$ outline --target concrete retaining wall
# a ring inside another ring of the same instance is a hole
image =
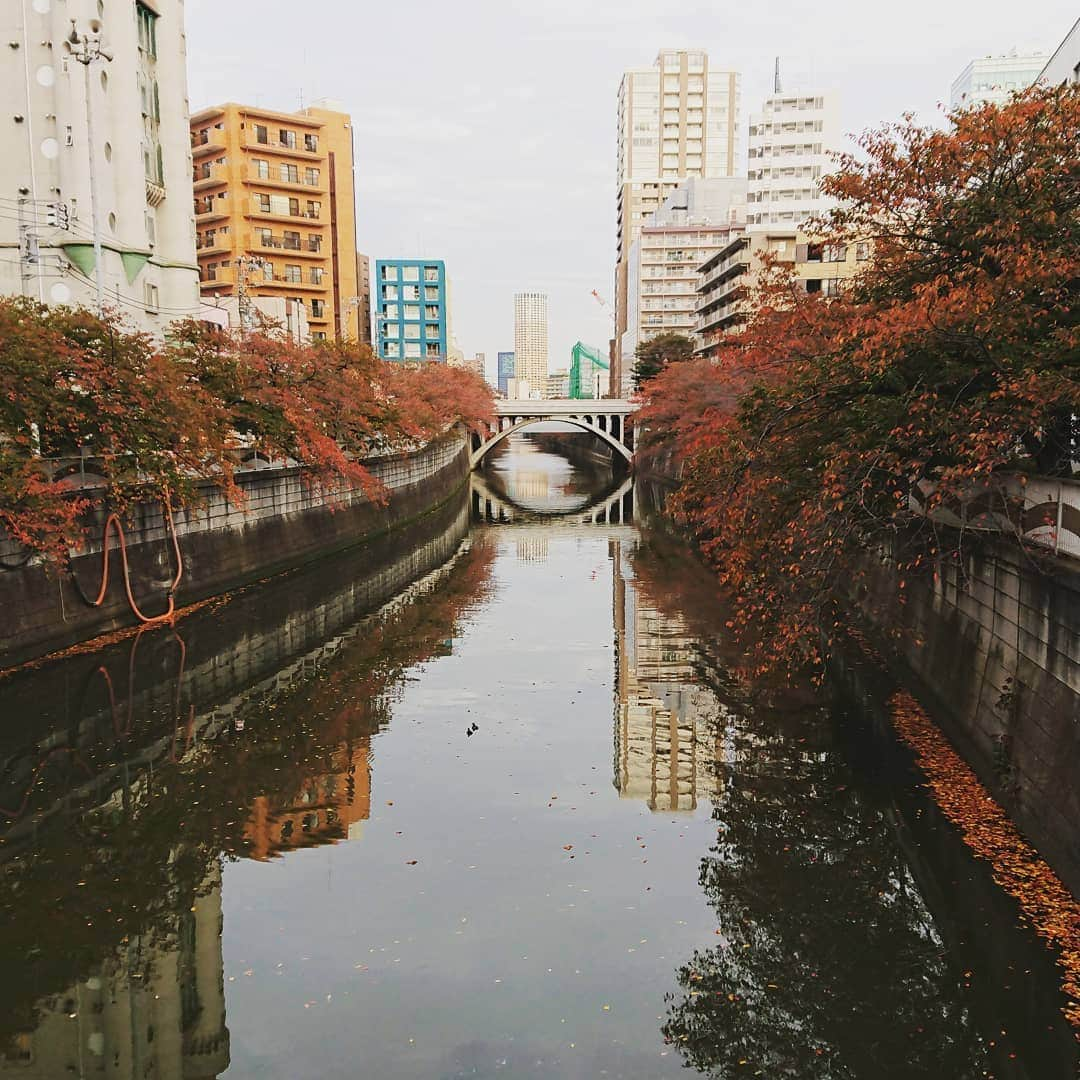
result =
[[[1005,538],[986,536],[970,547],[964,561],[938,564],[936,579],[907,577],[903,591],[889,567],[874,566],[863,610],[879,641],[896,653],[912,677],[917,695],[986,784],[1075,893],[1080,897],[1080,562],[1034,555]]]
[[[414,453],[371,459],[366,466],[385,485],[390,497],[384,506],[373,502],[359,489],[327,494],[300,465],[268,466],[238,472],[237,481],[244,497],[239,506],[231,503],[214,486],[207,484],[199,507],[174,512],[185,574],[175,596],[178,608],[369,540],[428,511],[463,486],[469,470],[467,441],[456,431]],[[0,608],[11,616],[0,621],[0,667],[16,664],[135,622],[124,591],[120,556],[114,549],[110,556],[110,585],[103,607],[91,608],[82,595],[96,597],[101,581],[103,531],[106,511],[100,508],[89,514],[89,545],[72,560],[71,574],[35,563],[0,571]],[[125,523],[133,592],[141,609],[150,616],[166,609],[168,588],[175,571],[171,541],[161,505],[145,504],[135,508]],[[21,552],[11,539],[0,537],[0,564],[16,566]]]

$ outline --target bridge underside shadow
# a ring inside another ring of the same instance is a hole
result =
[[[525,507],[504,492],[499,491],[483,474],[474,473],[471,482],[471,504],[473,521],[502,524],[547,523],[553,527],[572,525],[584,526],[630,525],[634,516],[634,492],[633,477],[627,476],[619,483],[583,506],[548,512]]]

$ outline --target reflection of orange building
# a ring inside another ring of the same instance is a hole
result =
[[[359,838],[362,822],[370,817],[371,798],[370,737],[364,737],[356,741],[344,743],[333,751],[330,772],[305,778],[297,795],[285,806],[275,806],[267,795],[255,798],[244,832],[249,857],[260,860],[273,858],[293,849]]]

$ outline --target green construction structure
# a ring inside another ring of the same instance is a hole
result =
[[[569,398],[577,400],[595,398],[595,376],[598,371],[609,371],[609,364],[599,348],[586,345],[580,341],[572,348],[572,359],[569,375]]]

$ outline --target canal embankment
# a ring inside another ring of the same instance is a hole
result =
[[[455,429],[413,451],[373,457],[362,462],[384,491],[381,499],[354,485],[327,491],[303,465],[253,459],[235,474],[240,497],[231,499],[216,483],[205,482],[191,506],[172,509],[171,517],[158,502],[137,503],[123,519],[124,551],[117,550],[116,531],[108,528],[109,509],[95,504],[88,512],[87,541],[64,570],[37,560],[28,560],[16,541],[0,536],[0,607],[10,614],[0,627],[0,668],[22,663],[95,637],[138,624],[135,606],[151,617],[166,609],[171,584],[178,579],[173,599],[179,608],[368,542],[431,511],[461,491],[469,473],[468,446],[462,431]],[[93,605],[107,569],[109,582],[99,605]]]

